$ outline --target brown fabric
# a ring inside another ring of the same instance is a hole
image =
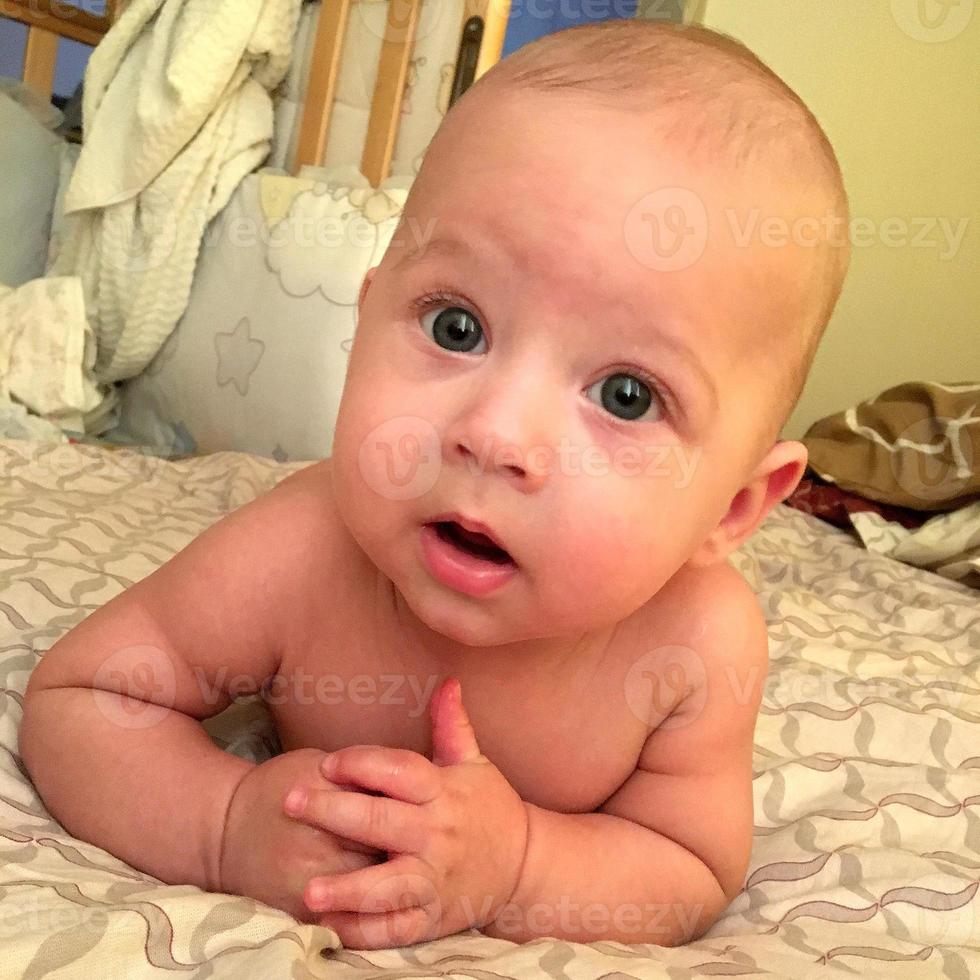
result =
[[[838,527],[852,529],[851,513],[860,512],[874,512],[909,529],[919,527],[929,516],[921,511],[879,503],[849,492],[835,485],[822,480],[808,468],[806,475],[785,502],[789,506],[810,514]]]
[[[923,511],[949,511],[980,499],[980,383],[907,382],[890,389],[872,399],[814,423],[802,440],[808,449],[810,466],[821,478],[851,492],[882,503]]]

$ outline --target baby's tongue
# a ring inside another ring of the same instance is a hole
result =
[[[471,532],[457,524],[455,527],[455,532],[459,537],[476,546],[491,549],[499,550],[495,544],[484,534],[477,532]]]
[[[456,546],[478,557],[498,563],[513,561],[504,550],[499,548],[491,539],[482,533],[469,531],[457,523],[452,522],[442,525],[442,528]]]

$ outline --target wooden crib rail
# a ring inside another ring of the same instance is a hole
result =
[[[385,35],[382,44],[361,168],[368,180],[376,187],[388,176],[396,142],[406,80],[423,0],[390,0]],[[317,28],[309,71],[309,78],[293,169],[297,174],[303,165],[315,165],[323,161],[347,24],[353,0],[334,0],[323,5]],[[480,18],[482,36],[473,81],[500,59],[511,0],[465,0],[460,36],[473,18]]]
[[[422,7],[422,0],[390,0],[362,160],[361,169],[373,186],[378,186],[389,174],[397,138],[406,83]],[[22,79],[46,97],[51,96],[59,39],[63,36],[95,47],[111,26],[126,0],[106,0],[106,16],[92,15],[63,0],[0,0],[0,16],[26,23],[28,32]],[[293,169],[297,173],[302,166],[323,161],[346,32],[352,5],[360,0],[323,0],[315,37]],[[460,29],[461,49],[466,38],[478,38],[479,50],[475,58],[473,46],[467,49],[466,79],[456,78],[454,97],[500,59],[511,0],[464,0]]]
[[[27,25],[28,29],[22,74],[22,80],[47,98],[51,97],[60,36],[93,46],[98,44],[113,22],[122,4],[119,0],[106,0],[106,16],[96,16],[78,8],[63,0],[0,0],[0,17],[18,21]]]
[[[423,0],[390,0],[385,35],[380,53],[378,75],[374,89],[367,133],[360,169],[375,187],[388,175],[396,141],[405,85],[421,8]]]

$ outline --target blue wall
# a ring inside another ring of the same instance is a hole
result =
[[[619,18],[630,18],[634,16],[637,8],[637,0],[511,0],[511,9],[502,54],[506,56],[518,48],[540,36],[577,24]]]
[[[27,28],[25,24],[0,17],[0,76],[20,78],[22,72],[24,51],[27,35]]]
[[[53,87],[55,95],[71,95],[77,85],[82,79],[87,62],[92,50],[89,46],[67,38],[60,38]],[[20,78],[22,73],[24,52],[26,43],[27,29],[22,23],[0,18],[0,76]]]
[[[54,80],[54,94],[69,96],[81,80],[92,49],[88,46],[67,38],[60,38]],[[27,32],[27,27],[19,22],[0,17],[0,76],[20,78],[22,71]],[[72,0],[69,4],[62,0],[62,6],[73,6],[95,15],[102,15],[105,10],[105,0]]]

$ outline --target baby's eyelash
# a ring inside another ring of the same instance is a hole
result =
[[[618,367],[602,377],[607,377],[611,374],[627,374],[636,378],[646,384],[653,394],[654,398],[658,400],[669,419],[676,418],[676,405],[671,391],[666,385],[647,371],[635,365],[629,365],[622,367]]]
[[[471,304],[463,298],[447,289],[438,288],[413,299],[410,304],[411,313],[416,317],[442,306],[455,306],[465,309],[482,322],[482,318],[474,312]],[[668,387],[647,371],[635,365],[627,365],[608,373],[627,373],[646,384],[660,402],[668,417],[673,418],[676,412],[676,404]]]
[[[464,299],[448,291],[440,289],[425,294],[411,301],[410,306],[411,312],[415,315],[420,315],[440,306],[458,306],[472,313],[471,305]]]

